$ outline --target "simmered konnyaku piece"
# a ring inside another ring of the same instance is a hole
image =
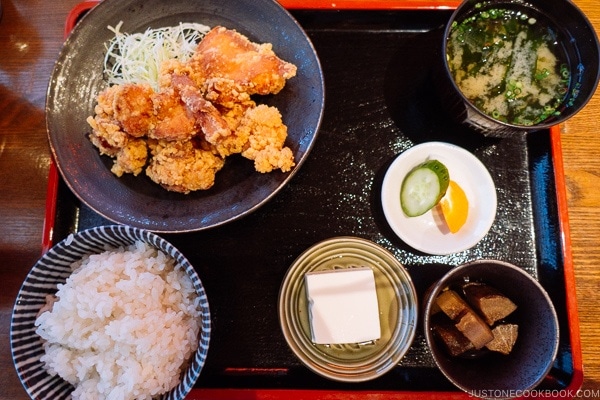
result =
[[[514,346],[518,336],[518,325],[514,324],[501,324],[497,326],[492,330],[495,339],[485,345],[490,350],[495,351],[507,355],[511,352]]]
[[[476,349],[480,349],[493,339],[493,335],[490,328],[486,322],[481,318],[477,314],[454,290],[445,290],[437,297],[436,302],[446,315],[455,322],[455,326],[462,334],[468,338]]]
[[[432,318],[432,329],[435,337],[437,337],[444,346],[450,355],[455,356],[459,356],[475,349],[471,341],[458,330],[453,322],[444,315],[439,314]]]
[[[495,288],[483,283],[469,283],[463,286],[463,291],[467,301],[481,316],[490,326],[506,317],[516,310],[517,306],[507,297]]]

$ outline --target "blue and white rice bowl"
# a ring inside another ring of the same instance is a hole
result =
[[[201,280],[185,256],[171,244],[155,234],[145,230],[122,225],[114,225],[94,228],[73,234],[57,244],[38,260],[27,276],[17,296],[12,315],[10,335],[12,355],[17,373],[25,389],[33,400],[47,399],[58,400],[70,398],[75,387],[57,375],[50,375],[41,359],[45,353],[43,340],[36,332],[35,322],[39,311],[46,303],[46,296],[56,294],[58,284],[64,284],[72,273],[71,264],[80,260],[86,255],[101,253],[108,249],[125,248],[141,241],[175,259],[176,266],[180,266],[190,278],[194,289],[198,297],[196,301],[200,315],[198,341],[198,348],[191,356],[180,378],[179,384],[163,395],[160,399],[184,399],[195,383],[204,365],[208,350],[211,327],[208,302]]]

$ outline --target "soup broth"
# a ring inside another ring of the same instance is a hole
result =
[[[499,8],[481,10],[459,23],[454,21],[447,44],[448,66],[458,87],[474,106],[493,118],[510,124],[526,126],[537,124],[554,115],[560,115],[559,108],[567,92],[571,75],[555,32],[545,23],[531,14],[530,10],[525,11]]]

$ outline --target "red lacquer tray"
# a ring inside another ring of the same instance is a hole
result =
[[[560,398],[573,397],[583,382],[582,361],[559,126],[515,139],[485,138],[465,128],[451,125],[443,114],[435,112],[437,105],[428,85],[428,71],[439,42],[439,30],[459,3],[452,1],[442,4],[425,1],[311,1],[281,0],[309,34],[323,65],[326,87],[326,109],[318,140],[307,162],[286,188],[261,209],[239,221],[204,232],[165,236],[186,254],[199,273],[207,290],[213,316],[213,335],[205,369],[188,399],[467,399],[473,397],[454,388],[434,366],[420,332],[403,362],[383,377],[361,384],[338,384],[317,376],[303,367],[286,346],[277,322],[276,297],[282,277],[291,261],[313,243],[332,236],[353,235],[374,240],[395,254],[408,270],[421,297],[426,287],[453,265],[477,258],[498,258],[517,264],[535,276],[549,292],[559,315],[561,331],[559,355],[551,372],[536,390],[535,398]],[[397,239],[384,221],[377,196],[385,168],[405,144],[413,144],[430,140],[449,141],[469,149],[489,168],[498,190],[499,213],[490,233],[476,247],[459,255],[438,258],[417,253]],[[44,251],[71,232],[108,222],[83,205],[66,187],[53,162],[50,169],[43,243]],[[66,36],[81,16],[97,3],[85,1],[73,8],[66,21]],[[219,261],[219,268],[210,268],[221,253],[236,253]],[[239,264],[254,259],[244,269],[255,273],[240,275]],[[373,179],[360,183],[365,174]],[[261,287],[261,296],[257,296],[255,287]]]

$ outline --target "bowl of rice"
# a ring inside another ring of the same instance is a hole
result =
[[[12,315],[10,336],[13,361],[22,384],[32,399],[81,399],[86,398],[153,399],[183,399],[191,390],[203,367],[208,350],[211,326],[208,302],[201,280],[185,256],[171,244],[152,232],[124,225],[98,227],[72,234],[44,254],[32,268],[18,293]]]

